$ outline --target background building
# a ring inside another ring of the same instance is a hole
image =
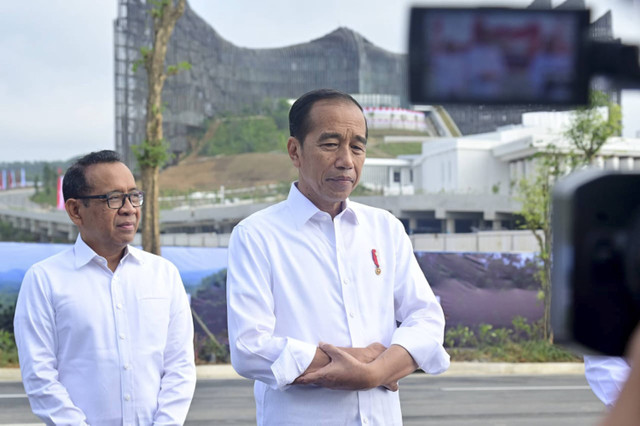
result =
[[[296,98],[306,91],[321,87],[331,87],[357,96],[364,106],[414,109],[408,103],[407,88],[406,55],[389,52],[374,45],[359,34],[347,28],[339,28],[333,32],[310,42],[281,48],[255,49],[238,47],[223,38],[188,6],[177,23],[167,54],[167,65],[187,61],[192,65],[192,70],[167,79],[163,93],[166,109],[164,113],[164,133],[175,155],[188,150],[190,137],[201,135],[208,120],[223,112],[235,112],[269,98]],[[119,0],[118,17],[114,23],[115,63],[115,81],[116,149],[131,168],[135,166],[130,147],[143,141],[146,103],[146,76],[143,69],[133,72],[133,64],[140,56],[140,48],[151,44],[151,22],[147,9],[152,3],[141,0]],[[493,131],[499,126],[520,123],[522,113],[543,109],[535,105],[500,107],[475,105],[446,107],[462,135]],[[610,12],[592,24],[591,36],[601,40],[612,40]],[[585,8],[584,0],[568,0],[557,8]],[[551,8],[551,0],[534,0],[530,8]]]
[[[296,98],[307,91],[321,87],[331,87],[351,94],[367,94],[362,100],[374,106],[399,107],[407,104],[405,59],[403,55],[392,53],[375,46],[359,34],[345,28],[340,28],[323,37],[308,43],[274,49],[253,49],[238,47],[224,39],[187,5],[184,15],[178,20],[167,54],[167,65],[187,61],[193,68],[166,80],[162,99],[167,103],[164,115],[165,134],[175,154],[187,150],[189,135],[202,130],[206,120],[225,112],[235,112],[269,98]],[[130,147],[144,139],[144,128],[146,96],[146,76],[144,71],[133,72],[133,64],[139,57],[139,47],[150,45],[151,30],[147,10],[149,3],[141,0],[120,0],[115,29],[116,150],[123,155],[129,165],[134,166]]]

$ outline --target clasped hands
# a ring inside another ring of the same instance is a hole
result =
[[[351,390],[363,390],[382,386],[391,391],[398,391],[397,378],[386,382],[391,373],[385,368],[389,363],[384,360],[382,356],[388,349],[380,343],[373,343],[364,348],[340,348],[327,343],[320,343],[315,357],[308,369],[292,383],[294,384],[305,385],[315,385],[332,389]]]

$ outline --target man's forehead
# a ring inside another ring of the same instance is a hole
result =
[[[135,180],[132,174],[126,165],[120,162],[110,162],[108,163],[99,163],[88,166],[85,170],[85,176],[87,183],[91,186],[104,183],[113,183],[113,178],[124,179],[130,180],[135,186]]]
[[[331,123],[326,119],[342,118],[343,116],[341,112],[339,113],[338,108],[346,107],[352,109],[352,111],[358,114],[364,131],[366,132],[366,122],[364,114],[356,104],[347,100],[341,99],[323,99],[314,103],[310,111],[309,117],[311,126],[312,127],[319,125],[323,126],[335,123]],[[338,117],[330,117],[333,112]],[[318,118],[319,113],[323,115],[322,119]]]

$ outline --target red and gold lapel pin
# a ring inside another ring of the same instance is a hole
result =
[[[378,259],[377,254],[375,249],[372,249],[371,254],[372,252],[372,258],[374,263],[376,267],[375,271],[376,275],[380,275],[381,273],[381,271]]]

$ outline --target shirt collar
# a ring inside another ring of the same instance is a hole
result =
[[[78,234],[76,241],[74,245],[75,263],[76,269],[80,268],[96,258],[102,258],[96,252],[83,241],[80,234]],[[143,263],[142,255],[140,250],[129,245],[125,248],[125,252],[121,262],[129,257],[135,260],[139,263]]]
[[[292,182],[287,202],[291,209],[293,214],[293,222],[297,229],[299,229],[314,216],[321,214],[327,214],[316,207],[305,195],[301,193],[296,184],[298,182]],[[337,215],[345,220],[349,220],[354,224],[359,224],[357,210],[355,204],[348,199],[344,200],[344,206],[343,211]]]

